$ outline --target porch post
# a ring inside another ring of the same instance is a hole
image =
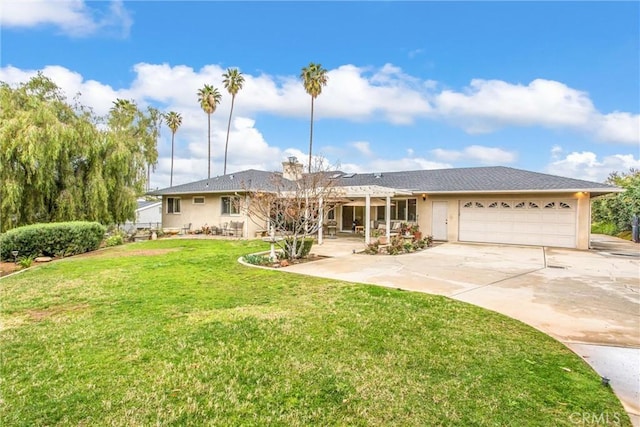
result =
[[[387,242],[391,241],[390,240],[390,228],[391,224],[390,219],[390,212],[391,198],[388,194],[386,197],[385,215],[386,227],[385,226]]]
[[[365,235],[365,244],[370,244],[370,215],[371,217],[370,209],[371,205],[370,196],[368,193],[365,196],[365,225],[364,229]]]
[[[318,224],[318,243],[319,245],[323,244],[323,218],[324,214],[323,209],[323,199],[321,196],[319,199],[319,203]]]

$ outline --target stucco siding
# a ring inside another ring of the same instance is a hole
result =
[[[254,238],[257,231],[266,228],[257,224],[245,215],[247,213],[242,211],[238,214],[222,214],[222,197],[234,196],[235,194],[187,194],[178,196],[163,196],[162,219],[163,228],[168,229],[181,229],[191,224],[191,229],[194,230],[200,229],[204,226],[213,226],[221,228],[227,223],[234,221],[244,222],[243,227],[243,237]],[[168,198],[176,198],[180,198],[180,213],[168,213]],[[194,198],[204,198],[204,203],[195,203]]]

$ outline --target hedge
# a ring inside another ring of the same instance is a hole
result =
[[[96,222],[63,222],[57,223],[35,224],[21,227],[10,230],[0,236],[0,258],[4,260],[13,260],[12,251],[18,250],[18,258],[44,256],[62,257],[79,254],[98,249],[104,237],[105,227]]]

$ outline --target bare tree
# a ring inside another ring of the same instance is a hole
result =
[[[283,251],[287,259],[294,260],[303,256],[305,251],[305,241],[316,235],[326,219],[328,212],[335,207],[328,204],[338,198],[340,189],[335,187],[333,179],[335,171],[325,167],[322,159],[318,159],[311,173],[301,173],[293,179],[288,179],[281,174],[274,174],[270,182],[264,183],[252,188],[247,188],[247,195],[243,207],[252,221],[262,227],[266,225],[270,236]]]

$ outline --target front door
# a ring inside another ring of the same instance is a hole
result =
[[[448,214],[448,202],[444,201],[433,201],[432,204],[432,234],[434,240],[446,241],[448,236],[447,234],[448,222],[447,218]]]

